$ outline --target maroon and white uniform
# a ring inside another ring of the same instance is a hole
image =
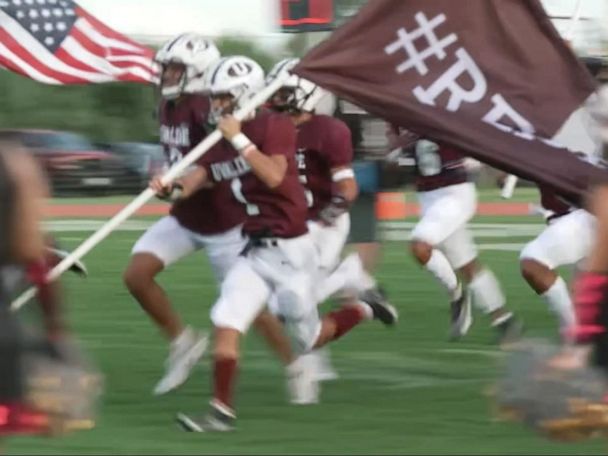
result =
[[[300,184],[295,157],[296,147],[296,131],[290,119],[285,115],[261,110],[253,119],[242,123],[242,131],[257,147],[266,156],[282,155],[286,157],[288,165],[284,180],[277,188],[271,189],[254,174],[246,160],[239,156],[228,141],[223,140],[198,162],[207,170],[209,178],[218,185],[229,185],[236,197],[246,208],[248,215],[242,230],[250,239],[249,245],[228,274],[222,285],[220,297],[211,310],[211,319],[216,327],[231,328],[244,333],[272,296],[277,303],[280,311],[298,342],[305,348],[311,348],[321,328],[313,293],[314,273],[317,267],[315,246],[306,228],[307,208],[304,190]]]
[[[246,216],[243,206],[236,201],[229,187],[225,186],[217,186],[209,189],[202,189],[187,199],[174,204],[169,215],[163,218],[147,230],[134,246],[133,253],[149,253],[156,256],[167,266],[204,247],[217,279],[221,281],[244,247],[245,240],[241,234],[241,226]],[[169,165],[173,165],[179,161],[208,134],[206,123],[209,110],[209,101],[206,96],[188,95],[176,100],[163,100],[159,108],[160,137]]]
[[[298,127],[297,145],[297,152],[296,156],[301,183],[304,187],[308,205],[308,227],[320,254],[319,259],[320,267],[330,270],[334,268],[338,263],[350,229],[350,219],[348,211],[338,217],[333,225],[327,226],[318,221],[319,213],[330,204],[331,199],[335,192],[336,180],[343,171],[333,175],[332,170],[340,169],[345,170],[351,169],[353,157],[353,150],[350,131],[345,123],[335,118],[324,115],[314,115],[309,121],[302,124]]]
[[[425,140],[418,140],[415,149],[416,173],[416,188],[418,192],[426,192],[454,185],[458,185],[468,182],[468,175],[465,166],[465,155],[457,149],[452,147],[438,144]]]
[[[251,172],[251,167],[238,153],[227,140],[223,139],[198,161],[207,171],[211,180],[216,184],[214,188],[224,188],[231,192],[233,200],[245,210],[247,215],[243,227],[243,233],[252,237],[293,238],[306,234],[307,205],[299,177],[295,157],[295,130],[288,117],[268,111],[262,110],[253,120],[243,123],[242,132],[266,155],[285,155],[288,164],[287,173],[282,183],[276,188],[271,190]]]
[[[547,211],[551,211],[547,221],[548,225],[538,236],[524,247],[520,255],[520,259],[531,259],[543,264],[549,268],[554,269],[560,266],[576,264],[586,258],[590,250],[595,229],[595,218],[585,210],[571,206],[551,189],[539,184],[539,189],[541,196],[541,205]]]
[[[416,183],[417,195],[421,211],[421,219],[412,231],[411,238],[425,242],[442,251],[454,269],[462,267],[477,257],[477,250],[467,224],[476,212],[477,197],[474,184],[469,182],[464,162],[465,156],[462,151],[445,145],[441,145],[425,139],[419,139],[415,145],[415,157],[417,173]]]

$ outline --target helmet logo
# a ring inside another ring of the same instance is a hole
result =
[[[234,62],[230,67],[227,72],[228,75],[232,77],[241,77],[246,75],[252,72],[252,66],[245,62]]]

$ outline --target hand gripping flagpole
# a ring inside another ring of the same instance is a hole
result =
[[[582,12],[582,0],[578,0],[575,6],[574,12],[570,20],[568,27],[565,31],[563,35],[564,39],[570,44],[573,40],[577,24],[579,22]],[[518,177],[514,175],[508,175],[503,185],[501,192],[501,197],[505,199],[510,199],[513,194],[518,181]]]
[[[129,204],[125,207],[52,269],[46,278],[49,282],[57,279],[77,261],[81,259],[120,225],[130,217],[156,194],[152,189],[147,188]],[[207,152],[213,146],[221,139],[222,134],[217,128],[194,148],[184,158],[169,169],[161,178],[162,184],[169,184]],[[275,92],[282,86],[289,74],[278,77],[254,96],[240,109],[234,115],[237,120],[242,121],[245,117],[262,104]],[[36,290],[33,286],[11,303],[11,311],[17,311],[36,295]]]

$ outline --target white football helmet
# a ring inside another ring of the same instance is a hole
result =
[[[240,108],[260,90],[264,87],[264,71],[258,63],[248,57],[242,56],[231,56],[222,58],[214,63],[207,71],[204,78],[206,90],[213,99],[214,96],[229,95],[232,97],[232,104],[231,109],[236,110]],[[218,110],[212,108],[209,115],[209,122],[216,125],[221,116],[227,113],[225,109]]]
[[[209,66],[220,58],[220,52],[213,42],[200,35],[193,33],[187,33],[178,36],[164,44],[157,52],[154,60],[161,65],[163,73],[167,64],[174,63],[184,65],[184,70],[180,79],[177,83],[169,86],[162,83],[162,72],[159,84],[163,98],[172,99],[176,98],[183,93],[195,93],[204,91],[204,83],[203,78],[205,72]]]
[[[277,63],[269,73],[265,82],[268,84],[286,73],[292,74],[283,84],[282,89],[287,89],[288,91],[280,102],[275,96],[271,100],[271,105],[275,110],[293,112],[306,112],[332,115],[335,108],[335,99],[332,94],[314,83],[306,79],[291,73],[291,70],[299,63],[299,59],[295,58],[284,59]]]

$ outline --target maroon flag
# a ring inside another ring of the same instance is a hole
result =
[[[89,14],[72,0],[0,0],[0,64],[10,70],[44,83],[59,84],[94,83],[116,81],[128,81],[149,83],[155,81],[156,71],[152,58],[154,54],[153,50],[137,43],[113,30]]]
[[[374,0],[369,2],[354,19],[339,29],[328,39],[305,56],[295,70],[297,74],[312,80],[369,111],[426,137],[464,149],[473,157],[506,171],[549,186],[574,202],[579,202],[590,180],[606,177],[605,172],[575,157],[549,140],[566,120],[592,93],[595,85],[591,76],[560,37],[537,0]]]

